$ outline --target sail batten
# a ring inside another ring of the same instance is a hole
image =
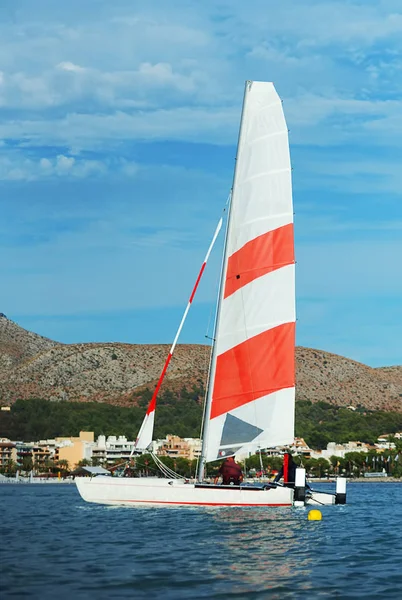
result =
[[[280,99],[271,83],[248,82],[246,87],[225,250],[215,336],[216,340],[212,359],[203,453],[203,458],[208,462],[226,456],[291,442],[294,436],[295,351],[295,290],[293,212],[290,157],[287,128]]]

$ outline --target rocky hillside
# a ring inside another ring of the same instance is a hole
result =
[[[3,316],[0,316],[0,404],[10,404],[18,398],[38,397],[55,400],[99,401],[123,405],[133,403],[133,392],[140,390],[146,386],[153,387],[158,378],[169,349],[169,345],[134,345],[114,343],[94,343],[67,345],[58,343],[25,330]],[[378,409],[402,412],[402,367],[393,367],[374,369],[346,358],[319,350],[297,347],[297,399],[309,399],[314,402],[321,401],[344,406],[363,406],[369,409]],[[179,345],[168,371],[166,386],[175,388],[187,385],[205,383],[210,349],[202,345]]]
[[[62,346],[56,342],[24,329],[20,327],[15,323],[7,318],[3,313],[0,313],[0,377],[5,371],[13,368],[36,356],[40,353],[55,347]]]
[[[314,402],[321,401],[340,406],[364,407],[371,409],[402,412],[402,367],[373,368],[344,357],[319,350],[300,347],[296,349],[297,372],[297,398]]]

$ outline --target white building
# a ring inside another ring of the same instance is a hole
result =
[[[121,435],[117,437],[115,436],[111,436],[107,437],[103,435],[100,435],[92,447],[92,459],[97,459],[101,462],[111,465],[117,461],[124,461],[128,459],[135,445],[135,441],[128,441],[126,437]]]
[[[349,441],[348,443],[342,444],[337,444],[333,442],[328,443],[326,449],[319,451],[311,450],[311,458],[316,458],[314,459],[323,458],[329,460],[331,456],[335,456],[340,458],[344,458],[346,453],[353,452],[360,452],[367,453],[369,450],[369,445],[362,442],[356,441]]]
[[[376,447],[383,449],[395,449],[395,443],[390,441],[390,438],[394,437],[397,441],[402,439],[402,432],[398,432],[394,434],[384,434],[380,436],[377,440]]]

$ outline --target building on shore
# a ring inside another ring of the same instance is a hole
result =
[[[86,459],[90,460],[92,455],[91,448],[94,442],[94,436],[93,432],[85,432],[81,431],[78,437],[57,437],[53,439],[41,440],[34,442],[14,442],[15,448],[15,461],[19,467],[23,467],[29,461],[36,471],[48,470],[51,462],[56,463],[63,461],[67,468],[72,468],[77,465],[79,461]]]
[[[118,436],[108,436],[100,435],[97,439],[96,443],[92,445],[92,459],[93,461],[103,465],[112,465],[118,462],[123,462],[129,459],[132,451],[135,445],[135,441],[128,441],[126,437],[122,435]]]
[[[392,439],[399,440],[397,441],[402,440],[402,432],[398,432],[394,434],[384,434],[378,437],[376,446],[382,449],[395,449],[395,444],[392,440]]]
[[[298,438],[296,437],[293,445],[288,446],[288,450],[293,454],[295,454],[303,457],[307,459],[311,458],[311,454],[313,451],[308,445],[305,441],[304,438]]]
[[[328,460],[333,456],[340,458],[344,458],[346,453],[355,452],[361,452],[366,453],[373,448],[368,444],[358,441],[350,441],[344,444],[338,444],[334,442],[327,443],[327,448],[322,450],[311,450],[311,457],[316,459],[320,458],[324,458]]]
[[[127,461],[130,457],[135,445],[135,441],[129,441],[124,435],[114,436],[99,435],[94,441],[94,432],[88,431],[81,431],[78,437],[61,437],[33,442],[12,441],[5,438],[0,438],[0,469],[12,461],[16,463],[18,467],[31,463],[36,471],[49,470],[49,463],[59,463],[63,461],[65,467],[69,469],[75,469],[81,461],[86,460],[106,467]],[[265,456],[281,457],[287,451],[306,459],[316,459],[323,458],[328,461],[333,457],[344,458],[347,453],[354,452],[368,453],[373,451],[382,455],[386,449],[395,449],[395,444],[389,441],[390,434],[386,434],[379,437],[376,445],[371,445],[358,441],[350,441],[344,444],[328,443],[326,449],[320,450],[312,450],[303,438],[295,438],[294,443],[290,445],[266,449],[261,451]],[[163,439],[159,439],[153,442],[150,451],[160,456],[168,456],[172,458],[184,458],[188,460],[198,459],[201,454],[202,441],[198,438],[182,438],[173,434],[169,434]],[[402,433],[392,434],[397,439],[402,439]]]
[[[54,461],[67,461],[69,468],[72,468],[78,465],[81,460],[91,460],[92,454],[92,448],[94,444],[94,432],[86,431],[80,431],[79,436],[77,437],[56,437],[55,440],[56,444],[54,456]]]
[[[17,462],[17,455],[16,444],[7,438],[0,438],[0,468],[3,469],[11,462]]]
[[[153,447],[153,452],[161,456],[169,456],[173,458],[178,457],[185,458],[189,460],[193,460],[200,457],[202,444],[200,438],[182,438],[172,434],[168,434],[165,439],[155,441]]]

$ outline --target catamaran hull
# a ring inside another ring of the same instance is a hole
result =
[[[115,478],[98,476],[93,478],[76,478],[76,484],[81,497],[88,502],[111,505],[142,506],[203,506],[208,507],[231,506],[276,507],[293,505],[293,490],[288,488],[272,488],[268,489],[238,488],[207,486],[201,487],[178,480],[168,480],[153,478]]]
[[[311,495],[306,497],[305,503],[310,506],[314,506],[318,508],[323,505],[332,505],[336,504],[336,495],[331,493],[321,492],[317,492],[315,491],[311,493]]]

